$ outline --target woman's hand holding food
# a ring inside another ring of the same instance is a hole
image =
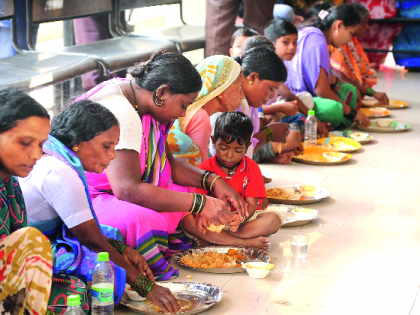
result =
[[[354,121],[358,122],[361,125],[365,127],[369,125],[370,124],[370,120],[366,115],[359,111],[357,111],[357,114],[355,118],[354,117]]]
[[[243,199],[239,195],[236,191],[223,180],[223,178],[219,178],[214,181],[213,187],[213,192],[215,197],[226,202],[230,205],[232,205],[235,210],[239,213],[240,217],[248,216],[249,215],[247,211],[247,205]],[[209,181],[214,178],[210,176]]]
[[[212,222],[216,226],[228,224],[231,218],[230,211],[230,205],[225,201],[214,198],[207,196],[206,199],[206,203],[204,208],[202,212],[198,216],[196,222],[196,226],[198,231],[204,234],[206,233],[207,229]]]
[[[180,308],[176,299],[168,288],[163,287],[156,284],[154,284],[151,289],[149,293],[147,294],[146,299],[153,303],[158,307],[165,313],[172,313],[179,312]]]

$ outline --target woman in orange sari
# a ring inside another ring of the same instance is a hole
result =
[[[364,38],[369,30],[369,26],[368,22],[369,18],[369,10],[361,4],[353,3],[350,5],[357,11],[360,16],[361,21],[355,34],[350,42],[340,48],[336,48],[329,44],[330,56],[330,60],[331,68],[335,70],[334,72],[342,81],[347,82],[357,87],[363,95],[372,96],[378,100],[384,105],[388,105],[389,101],[387,95],[381,92],[375,92],[372,88],[377,82],[376,72],[370,67],[369,60],[365,52],[358,39],[358,37]]]

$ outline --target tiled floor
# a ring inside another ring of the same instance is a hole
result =
[[[393,110],[392,117],[397,120],[409,123],[413,129],[409,132],[393,134],[372,133],[376,140],[374,144],[366,145],[356,154],[351,162],[341,166],[314,166],[293,163],[287,166],[261,165],[263,173],[273,178],[273,184],[317,184],[329,189],[332,194],[331,198],[312,206],[319,211],[320,219],[304,227],[284,228],[271,237],[270,257],[276,266],[267,279],[251,279],[246,274],[222,275],[193,272],[180,268],[180,276],[176,281],[188,281],[212,283],[222,288],[224,296],[221,302],[204,314],[235,314],[329,315],[420,315],[420,195],[418,190],[420,178],[420,73],[408,73],[403,80],[400,73],[391,72],[381,73],[377,90],[387,91],[390,97],[410,102],[410,108],[402,110]],[[310,234],[309,255],[305,261],[291,260],[288,234],[300,230]],[[116,314],[132,313],[123,307],[118,307]],[[186,274],[192,274],[193,280],[186,280]]]

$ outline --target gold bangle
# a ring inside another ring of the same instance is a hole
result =
[[[196,193],[193,193],[193,201],[192,206],[189,212],[191,212],[189,213],[193,212],[197,196]]]
[[[280,155],[282,152],[282,145],[283,144],[279,143],[278,148],[278,154]]]
[[[210,190],[212,193],[213,190],[212,189],[215,182],[218,178],[221,178],[221,176],[216,176],[214,180],[212,182],[210,186]]]

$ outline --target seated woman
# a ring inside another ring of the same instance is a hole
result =
[[[53,119],[50,136],[44,145],[45,154],[28,177],[20,179],[23,193],[28,209],[28,220],[30,225],[38,228],[51,239],[54,258],[53,269],[54,273],[63,273],[76,276],[86,283],[92,281],[93,269],[85,267],[95,265],[98,252],[109,252],[111,261],[116,265],[115,303],[118,303],[127,283],[142,296],[153,302],[158,306],[169,311],[177,310],[177,304],[171,293],[162,287],[153,284],[154,278],[144,258],[136,251],[123,243],[119,233],[110,227],[99,225],[89,194],[85,175],[85,171],[101,173],[115,157],[115,147],[118,143],[120,131],[117,119],[107,108],[88,100],[74,103]],[[172,303],[167,309],[161,299],[168,299]]]
[[[327,11],[323,10],[319,13],[319,18],[315,20],[311,26],[305,27],[299,30],[296,56],[290,61],[285,62],[289,74],[286,84],[292,92],[296,93],[307,91],[311,93],[314,97],[315,106],[314,108],[316,115],[321,121],[330,122],[332,127],[337,128],[345,128],[350,126],[353,120],[365,126],[369,124],[368,117],[356,109],[357,101],[357,90],[354,86],[348,85],[339,85],[337,94],[330,85],[330,61],[328,49],[328,44],[332,45],[338,48],[350,41],[360,21],[359,16],[351,6],[347,5],[339,5],[332,8]]]
[[[331,56],[330,57],[330,61],[331,67],[340,79],[353,85],[359,89],[364,97],[365,95],[372,96],[378,100],[384,105],[388,105],[389,101],[386,93],[378,92],[374,91],[372,88],[377,82],[376,70],[370,68],[370,62],[363,48],[360,43],[358,38],[362,38],[366,37],[369,31],[369,11],[364,5],[357,3],[352,3],[351,6],[356,10],[360,17],[361,21],[351,41],[340,48],[336,48],[331,45],[329,47]]]
[[[83,95],[80,99],[88,99],[98,102],[110,110],[118,118],[120,129],[119,143],[116,147],[116,157],[102,174],[86,173],[93,206],[100,222],[117,228],[121,233],[126,243],[143,255],[157,280],[165,280],[178,276],[178,271],[169,264],[170,250],[180,250],[188,248],[191,244],[183,234],[179,224],[181,219],[189,210],[200,213],[197,225],[204,230],[211,222],[217,225],[227,223],[230,217],[228,202],[234,205],[243,216],[246,212],[245,205],[237,193],[213,174],[206,174],[181,159],[173,157],[166,140],[173,121],[179,117],[185,115],[186,108],[195,100],[202,85],[200,75],[188,59],[177,53],[163,53],[159,51],[153,54],[146,64],[135,69],[131,74],[134,79],[114,79],[103,83]],[[198,196],[200,203],[196,205],[193,194],[179,192],[178,186],[207,187],[215,180],[214,187],[217,198]]]
[[[41,159],[43,143],[47,140],[50,127],[49,116],[47,112],[39,103],[23,92],[15,89],[0,90],[0,219],[2,223],[0,227],[0,310],[1,314],[46,314],[52,281],[52,255],[50,242],[35,228],[27,227],[26,207],[16,176],[27,176],[31,171],[37,160]]]
[[[201,90],[196,100],[187,109],[185,117],[181,118],[175,122],[170,132],[168,140],[172,151],[174,155],[184,158],[191,164],[197,167],[203,161],[208,160],[208,148],[212,131],[210,120],[210,116],[218,112],[234,111],[238,109],[244,96],[242,88],[244,81],[240,65],[231,58],[226,56],[216,55],[205,59],[196,66],[203,82]]]
[[[265,104],[267,100],[273,97],[274,93],[278,88],[287,78],[287,73],[283,63],[274,50],[264,46],[259,46],[246,51],[242,57],[235,57],[235,59],[242,67],[245,78],[243,89],[245,97],[239,110],[251,118],[253,126],[253,136],[252,143],[247,150],[247,156],[258,162],[265,160],[277,163],[286,164],[289,162],[294,154],[293,150],[299,147],[301,142],[301,135],[298,126],[281,123],[272,123],[263,128],[260,125],[260,119],[258,113],[258,109]],[[217,113],[210,118],[214,127],[216,119],[223,113]],[[215,153],[214,146],[211,150],[213,156]]]

